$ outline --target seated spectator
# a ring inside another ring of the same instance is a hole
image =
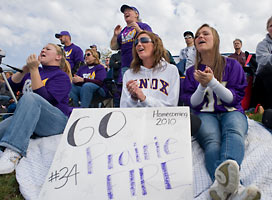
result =
[[[73,106],[77,107],[86,108],[90,107],[91,102],[95,94],[104,97],[106,96],[106,93],[103,87],[103,82],[106,77],[106,71],[103,65],[100,64],[100,59],[99,61],[98,53],[93,49],[87,49],[85,52],[85,63],[86,65],[80,67],[78,71],[74,76],[72,80],[73,84],[72,83],[72,88],[70,94],[70,98],[72,98],[73,104]]]
[[[109,65],[110,61],[110,57],[106,57],[105,60],[105,68],[107,72],[109,72],[111,68],[110,67]]]
[[[130,68],[125,73],[123,79],[123,84],[120,107],[144,107],[177,106],[179,95],[179,74],[176,66],[170,64],[165,60],[169,60],[168,52],[164,49],[162,41],[156,34],[146,31],[142,31],[136,36],[133,47],[133,59]]]
[[[261,104],[265,110],[267,109],[271,109],[272,107],[272,86],[271,88],[272,82],[272,17],[270,17],[267,22],[267,26],[266,27],[268,32],[265,38],[257,45],[256,52],[256,57],[258,65],[258,67],[256,73],[256,78],[254,84],[253,95],[255,104]]]
[[[205,157],[205,162],[207,170],[213,183],[209,190],[210,197],[215,200],[220,199],[256,199],[260,199],[261,195],[259,189],[255,186],[251,186],[245,187],[240,184],[239,171],[239,167],[243,161],[245,146],[244,142],[248,127],[247,119],[241,106],[241,101],[244,95],[244,90],[247,84],[244,71],[241,66],[236,60],[223,57],[219,52],[219,44],[220,40],[217,31],[205,23],[197,31],[195,36],[196,56],[196,64],[187,70],[182,96],[185,103],[191,107],[201,120],[201,125],[199,130],[196,135],[197,140],[204,151]]]
[[[54,44],[48,44],[42,49],[38,59],[34,53],[28,57],[26,65],[23,68],[23,73],[17,72],[8,80],[15,94],[17,90],[22,90],[24,94],[20,99],[17,105],[14,115],[4,120],[0,124],[0,146],[6,148],[0,159],[0,174],[4,174],[11,173],[15,168],[21,156],[26,156],[30,138],[34,134],[40,137],[44,137],[62,133],[66,125],[69,116],[71,112],[71,108],[68,106],[69,94],[71,87],[71,74],[69,62],[66,61],[64,51],[58,46]],[[40,63],[42,64],[42,68],[38,68]]]
[[[124,76],[120,107],[144,107],[177,106],[179,98],[180,80],[179,74],[176,66],[168,63],[169,59],[169,55],[166,49],[164,49],[161,39],[154,33],[146,31],[141,31],[136,37],[133,48],[133,60],[130,69],[125,72]],[[190,115],[191,119],[191,134],[194,135],[197,131],[201,123],[199,118],[194,115]]]
[[[7,89],[5,81],[3,77],[2,78],[2,74],[0,74],[0,105],[2,106],[6,106],[4,107],[8,106],[9,102],[9,101],[12,97],[10,91]],[[5,76],[8,78],[9,78],[9,76]]]

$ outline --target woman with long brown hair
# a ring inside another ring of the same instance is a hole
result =
[[[38,57],[34,54],[33,54],[28,57],[22,73],[18,72],[13,75],[9,80],[10,85],[15,92],[18,90],[24,92],[18,103],[14,115],[4,120],[0,124],[0,146],[5,149],[0,159],[0,174],[11,173],[15,168],[21,156],[26,156],[30,138],[34,134],[40,137],[42,137],[54,135],[62,133],[66,125],[67,121],[72,109],[68,106],[69,100],[69,94],[71,87],[71,75],[70,66],[66,58],[63,50],[58,46],[54,44],[47,44],[41,51]],[[42,67],[38,67],[41,63]]]
[[[260,199],[261,195],[256,186],[249,186],[245,188],[240,184],[239,171],[239,166],[241,165],[244,155],[244,142],[248,127],[247,119],[241,105],[241,101],[244,95],[244,90],[247,84],[244,72],[240,64],[235,60],[230,58],[226,58],[220,55],[219,46],[220,41],[219,36],[216,30],[207,24],[203,24],[197,31],[195,35],[195,44],[197,52],[196,59],[196,64],[187,70],[184,85],[182,97],[185,103],[191,107],[194,112],[198,115],[202,122],[199,130],[195,137],[204,151],[206,168],[213,182],[214,182],[209,191],[211,197],[215,200],[223,200],[228,199],[231,195],[232,199],[240,199],[255,200]]]
[[[144,107],[167,106],[177,106],[178,103],[180,82],[177,67],[167,62],[168,58],[168,55],[159,36],[149,31],[141,31],[136,37],[133,48],[133,60],[129,69],[124,75],[123,82],[123,86],[121,98],[120,107]]]

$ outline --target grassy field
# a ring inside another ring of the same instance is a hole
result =
[[[20,193],[19,191],[18,184],[15,177],[15,176],[14,172],[13,174],[4,175],[0,175],[0,199],[3,200],[22,200],[24,199]]]
[[[15,173],[11,173],[13,174],[4,175],[0,175],[0,200],[22,200],[24,199],[20,193],[19,189],[18,184],[15,177]],[[262,118],[262,115],[260,114],[256,114],[248,112],[249,113],[246,113],[249,118],[259,122],[261,122]]]

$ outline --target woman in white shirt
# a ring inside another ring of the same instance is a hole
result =
[[[133,51],[133,60],[129,70],[124,75],[123,80],[123,84],[120,107],[149,107],[172,106],[177,106],[178,104],[180,84],[180,79],[177,67],[167,62],[168,58],[167,52],[163,46],[162,40],[155,34],[147,31],[142,31],[137,36],[134,42]]]

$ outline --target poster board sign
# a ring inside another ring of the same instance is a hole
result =
[[[169,199],[173,200],[184,199],[193,199],[192,170],[191,138],[190,129],[190,116],[188,107],[164,107],[160,108],[125,108],[75,109],[69,119],[56,153],[52,164],[40,194],[39,199],[43,200],[54,199],[78,199],[82,200],[86,199],[97,200],[132,200],[151,199],[162,200]]]

